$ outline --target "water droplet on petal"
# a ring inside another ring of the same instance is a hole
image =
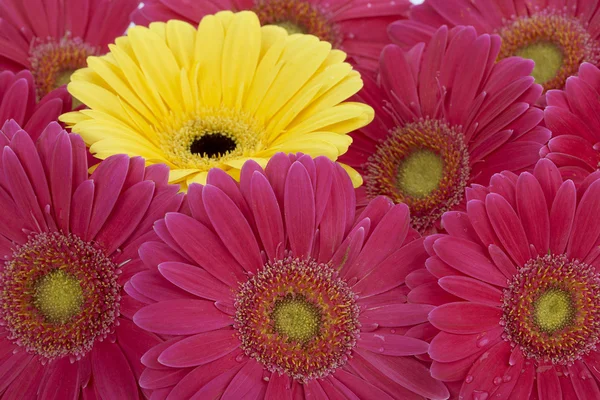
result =
[[[485,346],[490,342],[488,338],[485,337],[477,341],[476,345],[481,348]]]
[[[485,400],[489,397],[489,393],[484,391],[474,391],[473,394],[473,399],[476,400]]]
[[[381,347],[377,350],[381,353],[385,352],[384,351],[384,348],[382,347]]]
[[[507,375],[503,377],[503,382],[507,383],[508,382],[513,378],[509,375]]]
[[[494,378],[493,383],[496,385],[500,385],[502,383],[503,379],[499,376]]]
[[[473,381],[474,377],[471,375],[467,376],[465,379],[465,383],[471,383]]]
[[[244,356],[245,355],[241,354],[239,355],[234,359],[238,362],[242,362],[244,360]]]

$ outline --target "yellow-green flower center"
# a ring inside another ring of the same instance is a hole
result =
[[[304,28],[298,24],[291,21],[280,21],[273,24],[283,28],[289,33],[287,34],[298,34],[298,33],[302,34],[306,33],[306,32],[305,28]]]
[[[318,334],[321,321],[321,316],[317,307],[310,303],[304,297],[298,297],[286,296],[285,298],[276,302],[272,316],[275,324],[276,331],[286,336],[291,340],[305,342],[313,338]]]
[[[537,83],[543,84],[555,77],[563,64],[563,54],[561,48],[552,42],[538,42],[526,46],[517,51],[516,55],[524,58],[531,59],[536,63],[532,74]]]
[[[413,197],[424,197],[430,194],[433,190],[437,189],[444,174],[444,163],[442,158],[437,154],[432,151],[425,149],[418,149],[410,154],[400,165],[398,171],[398,183],[405,193]]]
[[[532,75],[537,83],[541,84],[545,90],[562,89],[568,77],[577,74],[580,65],[584,62],[589,62],[595,64],[600,60],[600,48],[598,43],[590,34],[580,20],[555,10],[549,9],[527,17],[521,17],[512,21],[499,30],[498,34],[502,37],[502,43],[499,59],[516,56],[533,60],[535,65]]]
[[[534,304],[535,316],[535,321],[541,330],[551,333],[569,324],[573,317],[574,311],[570,294],[568,292],[558,289],[550,289],[542,294]]]
[[[80,312],[83,301],[83,296],[81,287],[78,280],[62,270],[54,270],[40,279],[35,285],[34,302],[35,307],[44,315],[48,321],[56,323],[63,323]]]

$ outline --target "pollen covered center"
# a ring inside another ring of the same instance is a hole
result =
[[[304,297],[299,297],[295,298],[289,295],[280,300],[276,301],[272,317],[276,331],[294,341],[305,342],[313,338],[318,334],[321,321],[321,317],[320,312],[317,307],[310,303]]]
[[[389,197],[396,203],[405,203],[410,207],[412,225],[423,234],[427,232],[445,212],[451,209],[462,200],[464,189],[470,178],[469,156],[462,133],[457,129],[441,121],[428,119],[400,126],[391,132],[387,140],[379,145],[374,155],[370,157],[365,166],[365,188],[370,199],[382,195]]]
[[[34,298],[34,306],[45,316],[47,320],[56,323],[63,323],[81,311],[81,307],[83,303],[83,296],[82,289],[77,279],[62,270],[54,270],[40,279],[35,285]]]
[[[537,83],[543,84],[549,81],[557,75],[563,64],[563,54],[562,49],[553,42],[542,41],[540,42],[530,44],[516,51],[516,55],[523,58],[531,59],[535,62],[535,66],[532,75]]]
[[[525,356],[542,362],[550,362],[554,364],[567,365],[579,359],[597,346],[600,335],[600,275],[593,266],[574,260],[569,260],[563,255],[550,255],[529,260],[522,268],[504,291],[503,300],[503,315],[500,323],[505,327],[505,339],[515,346],[519,346]]]
[[[526,17],[522,17],[512,20],[497,32],[502,38],[502,45],[498,58],[501,59],[513,56],[518,56],[532,60],[536,63],[532,74],[536,82],[543,86],[544,90],[559,89],[563,88],[568,77],[577,74],[580,65],[585,62],[596,64],[600,59],[600,45],[591,35],[579,19],[567,15],[562,11],[548,9]]]
[[[535,314],[535,321],[541,330],[551,333],[568,325],[571,321],[574,315],[574,311],[569,292],[558,289],[550,289],[542,294],[534,304]]]
[[[414,197],[424,197],[428,195],[437,188],[444,175],[444,164],[443,160],[439,155],[428,149],[418,149],[410,154],[406,159],[402,161],[398,169],[398,183],[405,193]]]
[[[287,375],[300,382],[326,377],[345,364],[349,358],[358,338],[359,328],[359,308],[355,301],[355,295],[348,286],[329,265],[301,259],[285,258],[267,264],[255,275],[242,285],[236,296],[235,326],[244,352],[258,361],[269,371]]]

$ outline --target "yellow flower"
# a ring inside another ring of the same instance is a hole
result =
[[[85,140],[97,158],[103,159],[118,153],[144,157],[148,164],[165,163],[171,168],[170,183],[181,183],[184,190],[192,182],[205,183],[209,168],[221,168],[235,178],[239,179],[239,170],[245,161],[252,159],[264,166],[270,157],[278,152],[292,153],[301,152],[314,156],[324,155],[333,160],[346,151],[352,140],[347,133],[366,125],[373,119],[373,110],[365,104],[345,101],[363,87],[360,75],[344,62],[346,55],[313,36],[300,34],[288,35],[284,29],[274,26],[261,27],[257,16],[251,12],[234,13],[227,11],[203,18],[197,29],[181,21],[150,24],[149,28],[137,26],[130,29],[127,37],[119,37],[106,56],[88,58],[88,67],[75,72],[68,87],[70,93],[91,109],[65,114],[60,118]],[[359,175],[346,166],[356,185],[361,183]]]

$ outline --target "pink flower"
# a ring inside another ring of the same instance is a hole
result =
[[[12,119],[36,140],[50,122],[57,121],[59,116],[63,113],[71,110],[72,99],[65,88],[56,89],[38,101],[36,99],[36,89],[33,77],[29,71],[22,71],[16,74],[9,71],[0,72],[0,125]]]
[[[223,10],[239,11],[244,10],[253,10],[263,24],[273,24],[281,26],[291,33],[306,33],[311,34],[331,43],[333,47],[341,50],[347,53],[352,63],[372,72],[377,68],[379,55],[385,44],[390,43],[387,32],[387,26],[394,21],[406,18],[410,4],[409,0],[274,0],[222,0],[200,1],[172,0],[144,0],[144,6],[133,13],[132,20],[138,25],[147,25],[153,21],[166,21],[170,19],[179,19],[197,25],[204,16]]]
[[[597,170],[600,163],[600,155],[598,151],[598,144],[600,140],[600,120],[598,116],[600,112],[600,70],[594,65],[583,63],[580,68],[578,76],[569,78],[563,90],[554,90],[547,93],[548,106],[544,111],[546,126],[553,131],[553,138],[543,150],[543,154],[558,166],[564,179],[571,179],[578,184],[593,171]]]
[[[532,74],[545,90],[563,88],[567,78],[576,74],[580,65],[585,61],[598,65],[600,61],[600,31],[597,26],[597,22],[600,17],[600,10],[596,0],[489,0],[483,1],[461,0],[427,0],[422,4],[412,7],[409,21],[399,21],[390,25],[389,32],[393,41],[404,47],[408,48],[422,41],[428,41],[442,24],[451,27],[462,25],[472,25],[479,34],[488,33],[496,33],[502,37],[502,43],[498,56],[501,59],[512,56],[521,56],[536,61],[536,66]]]
[[[492,174],[505,170],[516,172],[531,169],[539,157],[539,151],[550,137],[550,131],[539,125],[543,118],[543,111],[533,106],[543,89],[529,75],[533,67],[532,61],[514,57],[496,63],[500,40],[499,36],[486,34],[478,36],[473,28],[458,27],[449,31],[444,27],[438,30],[427,44],[420,44],[406,51],[395,45],[389,45],[382,51],[379,84],[365,76],[365,87],[357,96],[375,109],[376,121],[353,134],[353,142],[348,152],[340,160],[361,172],[365,182],[361,192],[359,205],[379,195],[387,195],[397,203],[403,202],[410,206],[413,226],[423,233],[439,227],[439,219],[445,211],[464,207],[464,188],[471,184],[487,185]]]
[[[425,265],[438,282],[423,288],[415,287],[412,292],[421,292],[423,298],[439,297],[441,304],[429,314],[429,321],[441,331],[431,342],[429,353],[433,361],[431,369],[434,378],[462,383],[460,397],[466,399],[599,399],[600,355],[596,350],[600,337],[600,173],[591,174],[577,191],[572,181],[562,179],[558,168],[549,160],[541,159],[532,173],[523,173],[518,176],[510,172],[494,175],[488,188],[476,187],[467,190],[467,212],[449,212],[442,217],[448,234],[427,239],[426,244],[430,256]],[[435,289],[437,284],[448,293]]]
[[[108,49],[108,44],[113,42],[117,36],[123,35],[129,24],[128,15],[139,5],[139,0],[66,0],[62,1],[22,0],[3,0],[0,4],[0,64],[0,70],[9,70],[16,72],[25,69],[30,69],[34,77],[38,96],[43,97],[54,89],[68,83],[71,75],[76,70],[86,66],[86,56],[104,54]]]
[[[141,393],[136,381],[143,368],[139,359],[147,350],[160,342],[158,337],[135,326],[130,319],[140,304],[122,291],[122,286],[142,265],[137,255],[138,245],[146,240],[157,240],[152,228],[154,221],[166,212],[178,210],[182,201],[177,186],[167,184],[168,171],[165,166],[144,167],[144,159],[116,155],[106,160],[88,177],[85,145],[79,136],[67,133],[55,122],[44,130],[37,144],[13,121],[8,121],[0,132],[1,159],[0,167],[0,256],[3,260],[0,266],[0,395],[4,398],[75,399],[79,398],[136,399]]]
[[[139,327],[170,338],[143,355],[142,362],[147,367],[140,379],[140,386],[177,399],[236,398],[322,398],[403,399],[424,397],[441,400],[449,396],[446,386],[431,378],[427,366],[412,356],[427,353],[427,343],[421,340],[431,306],[406,303],[407,288],[404,283],[406,275],[422,268],[426,255],[418,234],[409,227],[409,211],[405,205],[393,205],[387,198],[377,197],[359,216],[355,218],[355,196],[350,179],[341,167],[323,157],[312,159],[305,155],[286,155],[279,153],[271,159],[264,170],[251,160],[242,167],[240,185],[220,169],[210,170],[206,187],[194,183],[188,190],[189,213],[170,213],[154,226],[161,241],[142,244],[140,255],[149,269],[134,276],[125,288],[130,295],[149,304],[135,314],[134,321]]]

